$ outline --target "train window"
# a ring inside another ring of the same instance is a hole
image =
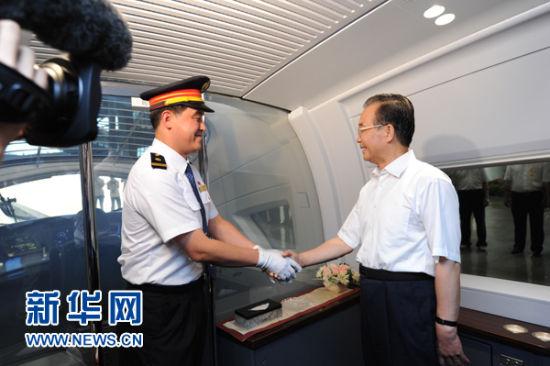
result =
[[[1,299],[0,322],[6,331],[0,333],[0,364],[10,364],[46,357],[58,351],[45,352],[39,349],[32,351],[24,346],[24,333],[29,331],[80,332],[89,330],[65,319],[67,308],[65,301],[61,301],[59,317],[60,325],[56,327],[25,328],[25,292],[35,290],[60,290],[63,300],[70,290],[87,288],[81,190],[78,148],[64,148],[54,149],[35,147],[19,141],[9,145],[0,171],[0,294]],[[104,95],[98,119],[99,130],[98,137],[92,144],[94,175],[96,229],[100,255],[99,263],[102,292],[123,287],[117,258],[120,254],[120,240],[122,197],[125,179],[132,165],[154,138],[147,111],[132,109],[129,96]],[[86,351],[74,349],[69,359],[83,359]]]
[[[69,289],[86,288],[84,260],[84,247],[75,240],[75,219],[81,209],[81,197],[79,167],[79,154],[77,148],[62,148],[52,149],[36,147],[19,141],[9,145],[3,162],[0,166],[0,299],[0,322],[4,330],[0,333],[0,364],[15,364],[42,356],[45,350],[25,348],[24,333],[37,330],[25,327],[26,314],[25,297],[27,291],[60,289],[65,296]],[[59,315],[60,322],[55,331],[64,332],[79,332],[81,328],[64,320],[64,314]],[[43,327],[43,331],[54,331],[51,327]]]
[[[550,285],[550,259],[549,255],[550,237],[550,162],[536,162],[473,168],[455,168],[446,170],[458,193],[460,209],[462,242],[461,243],[462,267],[463,273],[545,285]]]

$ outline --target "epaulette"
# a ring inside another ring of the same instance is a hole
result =
[[[165,159],[162,155],[155,153],[150,152],[151,158],[151,167],[154,169],[160,169],[165,170],[167,169],[167,165]]]

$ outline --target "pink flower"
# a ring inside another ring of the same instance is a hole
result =
[[[345,263],[335,264],[336,263],[332,263],[321,266],[316,273],[316,278],[323,280],[325,287],[333,286],[340,284],[344,286],[348,286],[351,284],[355,285],[359,285],[359,273],[353,271],[349,265]]]

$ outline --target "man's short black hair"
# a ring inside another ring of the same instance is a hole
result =
[[[184,110],[188,108],[187,106],[183,105],[172,105],[166,107],[160,108],[155,110],[150,113],[150,120],[154,130],[156,130],[158,126],[160,121],[160,117],[163,111],[167,110],[171,110],[172,111],[176,114],[178,114],[184,111]]]
[[[370,105],[377,103],[379,103],[376,113],[376,119],[375,123],[383,125],[391,124],[395,130],[397,140],[404,146],[408,147],[411,143],[415,127],[414,112],[414,108],[410,100],[405,96],[397,94],[377,94],[367,99],[363,107],[365,108]]]

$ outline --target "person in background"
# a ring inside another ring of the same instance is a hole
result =
[[[358,247],[357,259],[360,264],[361,282],[360,297],[363,353],[366,366],[411,366],[462,365],[470,363],[463,351],[457,330],[460,300],[460,231],[458,199],[450,179],[440,170],[416,159],[414,152],[409,149],[415,127],[413,106],[408,98],[397,94],[380,94],[367,99],[359,121],[357,142],[363,154],[363,159],[376,165],[371,178],[360,191],[358,200],[337,235],[315,248],[298,254],[288,251],[284,255],[292,255],[301,266],[309,266],[343,256]]]
[[[107,189],[108,189],[110,193],[111,203],[111,211],[113,211],[121,208],[120,194],[119,191],[119,183],[118,181],[115,177],[111,177],[107,184]]]
[[[468,249],[471,247],[471,219],[473,214],[476,223],[477,239],[476,247],[481,251],[485,251],[487,246],[486,236],[485,208],[489,203],[488,178],[483,168],[458,168],[449,170],[449,175],[457,191],[459,202],[461,233],[461,247]]]
[[[104,189],[103,189],[105,184],[99,175],[98,177],[95,177],[94,182],[94,195],[95,193],[97,207],[103,210],[104,200],[105,195],[104,193]]]
[[[526,245],[527,217],[529,218],[531,241],[531,249],[533,257],[540,257],[543,249],[544,235],[543,219],[544,209],[548,201],[548,196],[550,177],[550,169],[547,163],[530,163],[526,164],[507,165],[504,176],[506,195],[505,205],[511,208],[514,222],[514,245],[510,254],[522,254]]]

